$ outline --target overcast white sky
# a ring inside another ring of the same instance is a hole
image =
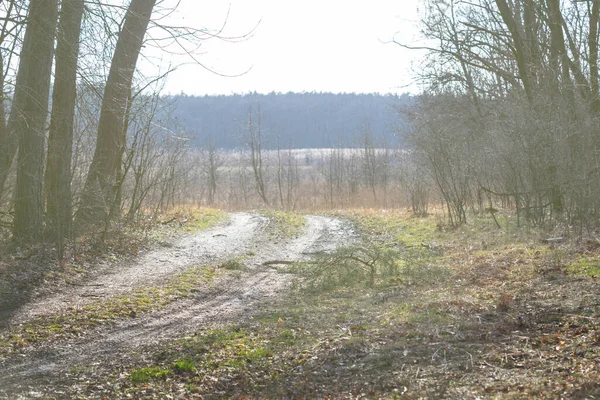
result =
[[[417,90],[412,83],[411,64],[419,57],[418,53],[405,50],[394,44],[384,44],[397,33],[396,37],[406,43],[415,43],[418,39],[418,0],[230,0],[182,0],[178,10],[164,23],[218,29],[226,19],[228,8],[230,12],[224,36],[238,36],[247,33],[258,23],[254,36],[240,43],[228,43],[217,40],[205,41],[198,57],[206,66],[226,75],[237,75],[251,68],[248,73],[240,77],[228,78],[215,75],[196,65],[184,65],[169,77],[166,90],[174,94],[181,92],[197,95],[243,93],[254,91],[262,93],[295,91],[364,92],[397,93]],[[140,68],[148,70],[148,63],[178,65],[184,60],[180,57],[146,51],[147,57]]]

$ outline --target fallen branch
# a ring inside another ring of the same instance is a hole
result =
[[[542,242],[545,243],[549,244],[556,243],[561,243],[566,241],[567,240],[563,237],[558,237],[556,238],[551,238],[543,239]]]
[[[103,284],[82,284],[66,281],[66,283],[72,286],[87,287],[100,287],[105,285]]]
[[[166,221],[161,222],[162,225],[165,225],[170,223],[176,220],[177,218],[178,217],[174,217]]]
[[[281,264],[286,265],[292,265],[298,262],[294,261],[282,260],[274,260],[272,261],[267,261],[262,263],[263,266],[268,266]]]

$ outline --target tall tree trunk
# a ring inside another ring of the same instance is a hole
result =
[[[0,145],[2,144],[5,137],[6,123],[6,117],[4,103],[4,62],[2,54],[0,52]],[[2,189],[0,186],[0,193],[2,193]],[[0,40],[0,44],[2,43]]]
[[[4,72],[5,68],[3,56],[0,51],[0,144],[2,144],[5,136],[6,124],[6,119],[4,103]],[[0,46],[3,44],[7,36],[8,18],[6,18],[2,26],[0,33]],[[14,1],[11,1],[8,6],[6,13],[7,17],[11,15],[14,5]],[[2,188],[0,186],[0,193],[2,192]]]
[[[13,132],[17,134],[19,146],[17,172],[17,184],[15,200],[15,214],[13,232],[17,241],[34,242],[41,239],[43,199],[42,189],[43,167],[44,133],[47,121],[51,71],[54,49],[54,40],[58,14],[58,0],[31,0],[25,40],[21,55],[18,75],[23,79],[22,86],[17,86],[15,96],[16,106]],[[24,99],[18,97],[19,91]]]
[[[551,68],[555,73],[559,74],[559,69],[561,74],[560,79],[562,82],[563,88],[569,90],[570,94],[571,83],[568,54],[566,50],[565,39],[563,31],[563,18],[559,0],[546,0],[547,4],[549,17],[549,25],[551,32]],[[570,100],[572,103],[572,95]]]
[[[57,239],[60,256],[62,253],[62,244],[63,238],[70,236],[72,215],[71,191],[70,178],[73,141],[73,126],[76,97],[76,77],[79,48],[80,29],[84,8],[84,0],[63,0],[61,9],[56,53],[55,77],[52,101],[52,109],[47,157],[47,165],[45,178],[47,202],[47,209],[46,214],[51,234]]]
[[[120,162],[121,149],[124,144],[122,133],[127,104],[137,61],[156,0],[132,0],[126,13],[122,29],[119,35],[108,78],[104,93],[98,129],[98,137],[94,155],[86,181],[77,217],[78,222],[84,225],[95,222],[107,221],[110,210],[115,198],[117,169]]]
[[[596,113],[600,113],[599,81],[598,54],[598,26],[600,19],[600,1],[594,1],[592,7],[589,23],[589,36],[588,45],[589,49],[590,81],[592,96],[592,110]]]
[[[121,212],[123,192],[123,185],[129,169],[134,152],[134,150],[130,151],[131,156],[125,162],[123,159],[126,149],[127,132],[128,132],[131,119],[132,94],[130,89],[126,107],[122,132],[121,148],[119,150],[119,158],[120,162],[118,162],[115,180],[115,198],[109,213],[109,219],[113,217],[117,212]],[[127,163],[130,165],[125,165]]]
[[[33,54],[22,51],[16,78],[15,87],[15,91],[12,102],[9,120],[3,127],[3,132],[0,138],[0,197],[2,197],[3,190],[18,147],[18,133],[16,130],[17,121],[22,117],[22,111],[27,94],[26,90],[22,89],[25,87],[28,68],[33,59]],[[31,34],[26,34],[23,43],[23,49],[33,47]],[[7,29],[8,18],[4,23],[2,30],[2,41],[0,41],[0,45],[3,45],[8,34]],[[9,16],[14,6],[15,2],[11,1],[6,15]],[[2,72],[2,81],[5,77],[3,67]],[[4,91],[4,83],[0,89]]]
[[[531,103],[533,99],[533,95],[534,75],[532,71],[531,56],[518,25],[512,10],[509,6],[506,0],[495,0],[497,6],[502,18],[510,33],[513,41],[513,55],[514,55],[521,80],[528,99]]]
[[[10,163],[7,167],[3,167],[9,159],[11,164],[16,150],[16,139],[15,142],[15,146],[8,146],[7,137],[8,139],[7,130],[6,111],[4,106],[5,72],[5,61],[2,54],[0,52],[0,198],[2,193],[8,170],[10,167]],[[2,46],[9,35],[9,28],[8,24],[9,20],[8,16],[12,14],[15,4],[14,0],[11,0],[6,11],[7,18],[4,20],[0,34],[0,46]]]

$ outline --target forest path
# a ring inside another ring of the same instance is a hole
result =
[[[184,336],[201,327],[248,319],[263,306],[273,302],[286,291],[293,278],[292,274],[282,273],[263,265],[264,261],[277,260],[297,261],[309,258],[311,254],[332,250],[355,238],[349,225],[337,219],[321,216],[307,216],[307,225],[297,237],[283,238],[267,234],[268,218],[256,214],[236,213],[231,215],[230,223],[183,239],[172,247],[156,249],[133,263],[104,273],[87,282],[87,286],[75,287],[68,293],[59,294],[27,306],[16,320],[24,320],[43,313],[59,310],[75,302],[89,301],[81,295],[91,290],[102,291],[103,295],[122,293],[150,282],[155,283],[189,267],[212,263],[245,254],[245,269],[239,276],[222,275],[198,292],[194,297],[173,303],[163,310],[140,315],[136,318],[119,320],[113,324],[100,326],[82,337],[32,347],[0,363],[0,398],[31,398],[53,396],[60,386],[60,382],[69,375],[71,367],[101,365],[105,367],[124,365],[138,347],[156,344]]]
[[[172,242],[166,242],[131,261],[101,265],[89,276],[83,277],[62,290],[32,301],[22,307],[8,322],[13,325],[27,321],[37,316],[64,312],[68,308],[79,308],[91,302],[117,295],[127,293],[138,287],[148,286],[159,284],[172,275],[194,266],[215,264],[252,251],[265,240],[269,219],[259,214],[239,213],[232,213],[226,222],[210,229],[181,237]]]

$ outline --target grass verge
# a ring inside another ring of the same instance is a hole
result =
[[[279,210],[267,210],[260,212],[271,220],[271,224],[272,234],[288,238],[298,235],[306,225],[306,219],[300,214],[294,212]]]
[[[16,247],[15,243],[10,244],[0,243],[0,318],[7,318],[25,302],[30,300],[32,293],[42,294],[60,291],[69,283],[84,278],[87,272],[92,270],[100,263],[113,264],[137,257],[140,252],[156,245],[170,246],[169,240],[175,237],[213,227],[227,218],[227,214],[220,210],[204,208],[179,208],[163,215],[157,220],[149,220],[134,226],[123,227],[111,232],[101,244],[97,239],[98,232],[78,238],[68,245],[63,260],[57,260],[56,250],[42,246],[24,247]]]
[[[175,301],[190,297],[224,271],[231,269],[231,265],[239,265],[239,260],[230,260],[216,267],[194,267],[172,277],[164,285],[138,288],[130,293],[92,302],[78,309],[70,308],[63,313],[39,317],[13,328],[7,333],[0,335],[0,357],[6,357],[10,354],[31,344],[80,336],[93,327],[124,318],[133,318],[142,313],[162,309]]]
[[[219,209],[199,207],[180,207],[160,216],[157,221],[158,222],[153,231],[153,236],[160,239],[161,238],[175,234],[189,233],[193,233],[208,229],[213,227],[227,219],[227,213]]]

